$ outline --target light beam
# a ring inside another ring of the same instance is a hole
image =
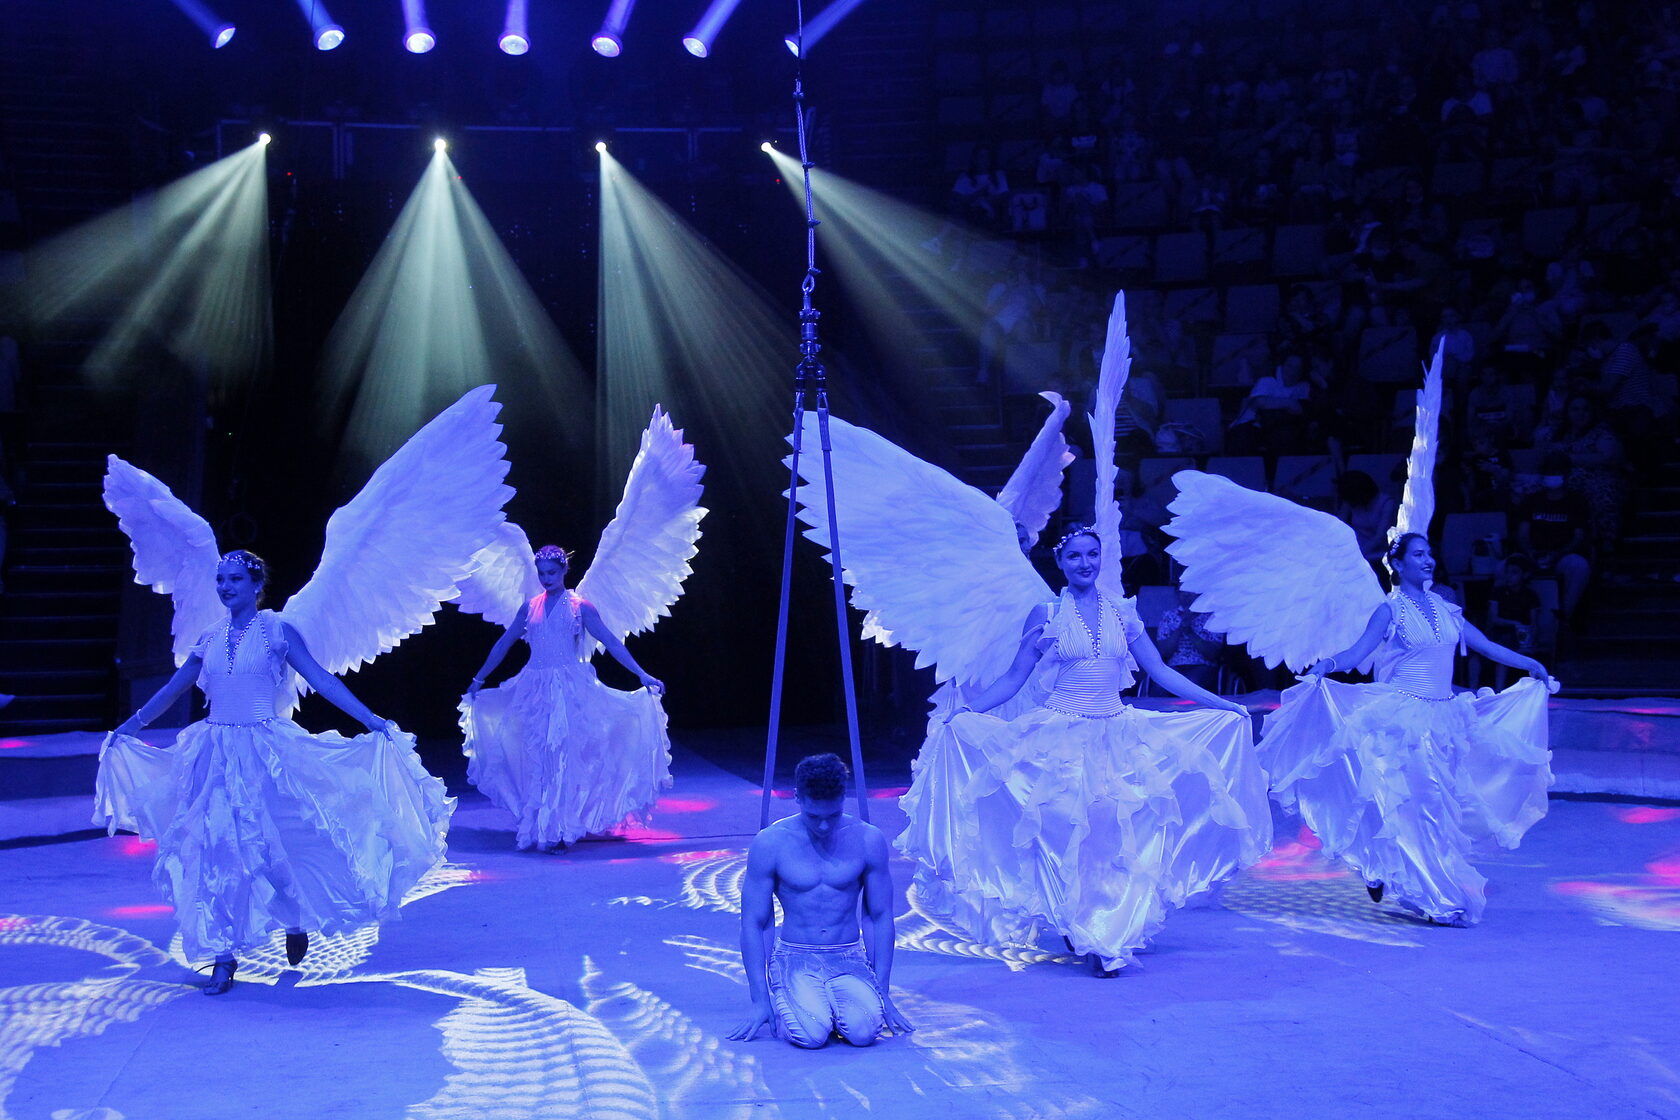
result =
[[[508,0],[502,33],[498,41],[499,48],[506,54],[516,56],[526,54],[530,48],[528,29],[528,0]]]
[[[707,58],[715,40],[741,0],[712,0],[693,30],[682,41],[689,53],[699,58]]]
[[[266,144],[260,140],[154,193],[49,240],[27,253],[29,284],[23,309],[30,320],[46,332],[67,319],[104,320],[104,331],[83,367],[94,381],[108,384],[141,372],[142,358],[157,346],[191,369],[201,371],[214,386],[259,372],[270,354],[270,313]]]
[[[805,25],[802,40],[797,30],[784,37],[784,44],[796,57],[800,56],[802,47],[806,55],[823,37],[865,0],[836,0]]]
[[[603,57],[618,57],[623,51],[623,40],[636,0],[612,0],[601,27],[591,41],[592,48]]]
[[[410,53],[421,54],[431,51],[436,46],[436,39],[428,24],[424,0],[402,0],[405,27],[404,46]]]
[[[470,387],[491,381],[536,395],[529,407],[540,408],[561,446],[581,447],[589,437],[587,414],[589,393],[577,363],[458,174],[446,151],[439,147],[328,337],[324,366],[328,407],[347,418],[342,468],[350,473],[385,458],[411,432]]]
[[[323,3],[318,0],[295,0],[299,9],[311,26],[312,41],[319,51],[329,51],[335,49],[345,41],[345,33],[344,28],[334,21]]]
[[[201,0],[172,0],[173,5],[192,21],[210,40],[213,49],[219,49],[227,45],[233,38],[236,32],[236,25],[220,18]]]

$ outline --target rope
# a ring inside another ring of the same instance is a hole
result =
[[[793,98],[795,105],[806,217],[806,270],[801,281],[800,356],[795,372],[792,446],[775,655],[761,802],[760,829],[768,826],[776,766],[784,684],[793,556],[806,393],[814,385],[827,506],[831,567],[844,697],[858,817],[868,823],[868,789],[863,766],[835,500],[825,371],[817,356],[821,350],[814,296],[819,270],[816,264],[816,231],[820,221],[815,217],[803,82],[804,24],[802,0],[796,0],[798,53]]]

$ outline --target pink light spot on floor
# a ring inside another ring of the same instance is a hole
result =
[[[113,907],[107,910],[106,914],[111,917],[122,918],[134,918],[166,916],[172,914],[173,910],[170,906],[160,903],[152,903]]]
[[[908,787],[886,787],[871,791],[869,795],[870,799],[874,800],[897,799],[908,792]]]
[[[0,932],[19,930],[29,928],[33,924],[29,918],[13,916],[0,918]]]
[[[30,745],[29,740],[22,738],[0,738],[0,750],[11,749],[19,749]]]
[[[656,811],[681,813],[690,812],[702,812],[711,810],[716,808],[718,804],[714,798],[694,797],[665,797],[658,801]]]
[[[1680,819],[1680,808],[1666,808],[1654,806],[1636,806],[1632,807],[1619,807],[1614,810],[1615,816],[1624,823],[1635,824],[1645,824],[1662,823]]]
[[[624,840],[646,842],[650,841],[663,842],[680,840],[685,838],[681,833],[637,825],[626,826],[615,838]]]
[[[794,798],[794,792],[790,789],[773,789],[770,794],[774,798],[785,800],[790,800]],[[762,799],[763,793],[762,788],[752,790],[754,796]]]
[[[1286,841],[1275,846],[1271,852],[1251,869],[1251,873],[1261,879],[1282,882],[1320,881],[1347,878],[1350,873],[1327,862],[1317,850],[1316,844],[1312,847],[1296,842]]]
[[[1647,872],[1661,884],[1672,887],[1680,885],[1680,853],[1672,853],[1646,865]]]
[[[155,841],[144,840],[136,836],[124,836],[116,838],[116,848],[120,855],[135,858],[151,858],[155,856],[157,846]]]
[[[1303,825],[1299,829],[1297,835],[1297,842],[1303,847],[1316,851],[1321,850],[1322,844],[1319,838],[1307,827]]]

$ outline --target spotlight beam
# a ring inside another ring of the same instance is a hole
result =
[[[865,1],[863,0],[836,0],[804,25],[802,43],[798,30],[784,37],[784,44],[797,58],[802,50],[807,53],[842,20]]]
[[[604,57],[616,57],[622,53],[624,36],[637,0],[612,0],[600,29],[592,39],[591,46],[596,52]]]
[[[499,48],[505,53],[511,55],[522,55],[528,52],[530,48],[528,29],[528,0],[508,0],[502,33],[498,41]]]
[[[712,0],[699,21],[683,41],[684,46],[694,57],[707,58],[716,38],[739,4],[741,0]]]
[[[237,30],[234,24],[220,18],[201,0],[172,0],[173,5],[186,16],[205,33],[210,40],[214,50],[228,45]]]
[[[345,38],[345,31],[332,17],[321,0],[296,0],[296,4],[306,20],[310,23],[312,39],[317,49],[324,51],[332,50],[341,45]]]
[[[427,53],[436,46],[436,39],[428,24],[424,0],[402,0],[405,27],[404,46],[409,52],[419,54]]]

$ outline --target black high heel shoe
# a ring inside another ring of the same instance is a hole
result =
[[[238,963],[236,959],[220,960],[215,962],[209,981],[202,985],[201,990],[206,995],[216,995],[225,994],[233,985]]]
[[[1383,900],[1384,894],[1384,885],[1381,881],[1374,884],[1369,883],[1365,884],[1365,888],[1369,896],[1373,902],[1379,903]]]
[[[296,966],[303,961],[309,951],[309,938],[307,932],[299,930],[295,931],[287,930],[285,940],[285,953],[289,965]]]
[[[1109,969],[1104,966],[1101,957],[1095,953],[1087,954],[1087,960],[1093,976],[1097,978],[1117,978],[1120,974],[1120,969]]]

